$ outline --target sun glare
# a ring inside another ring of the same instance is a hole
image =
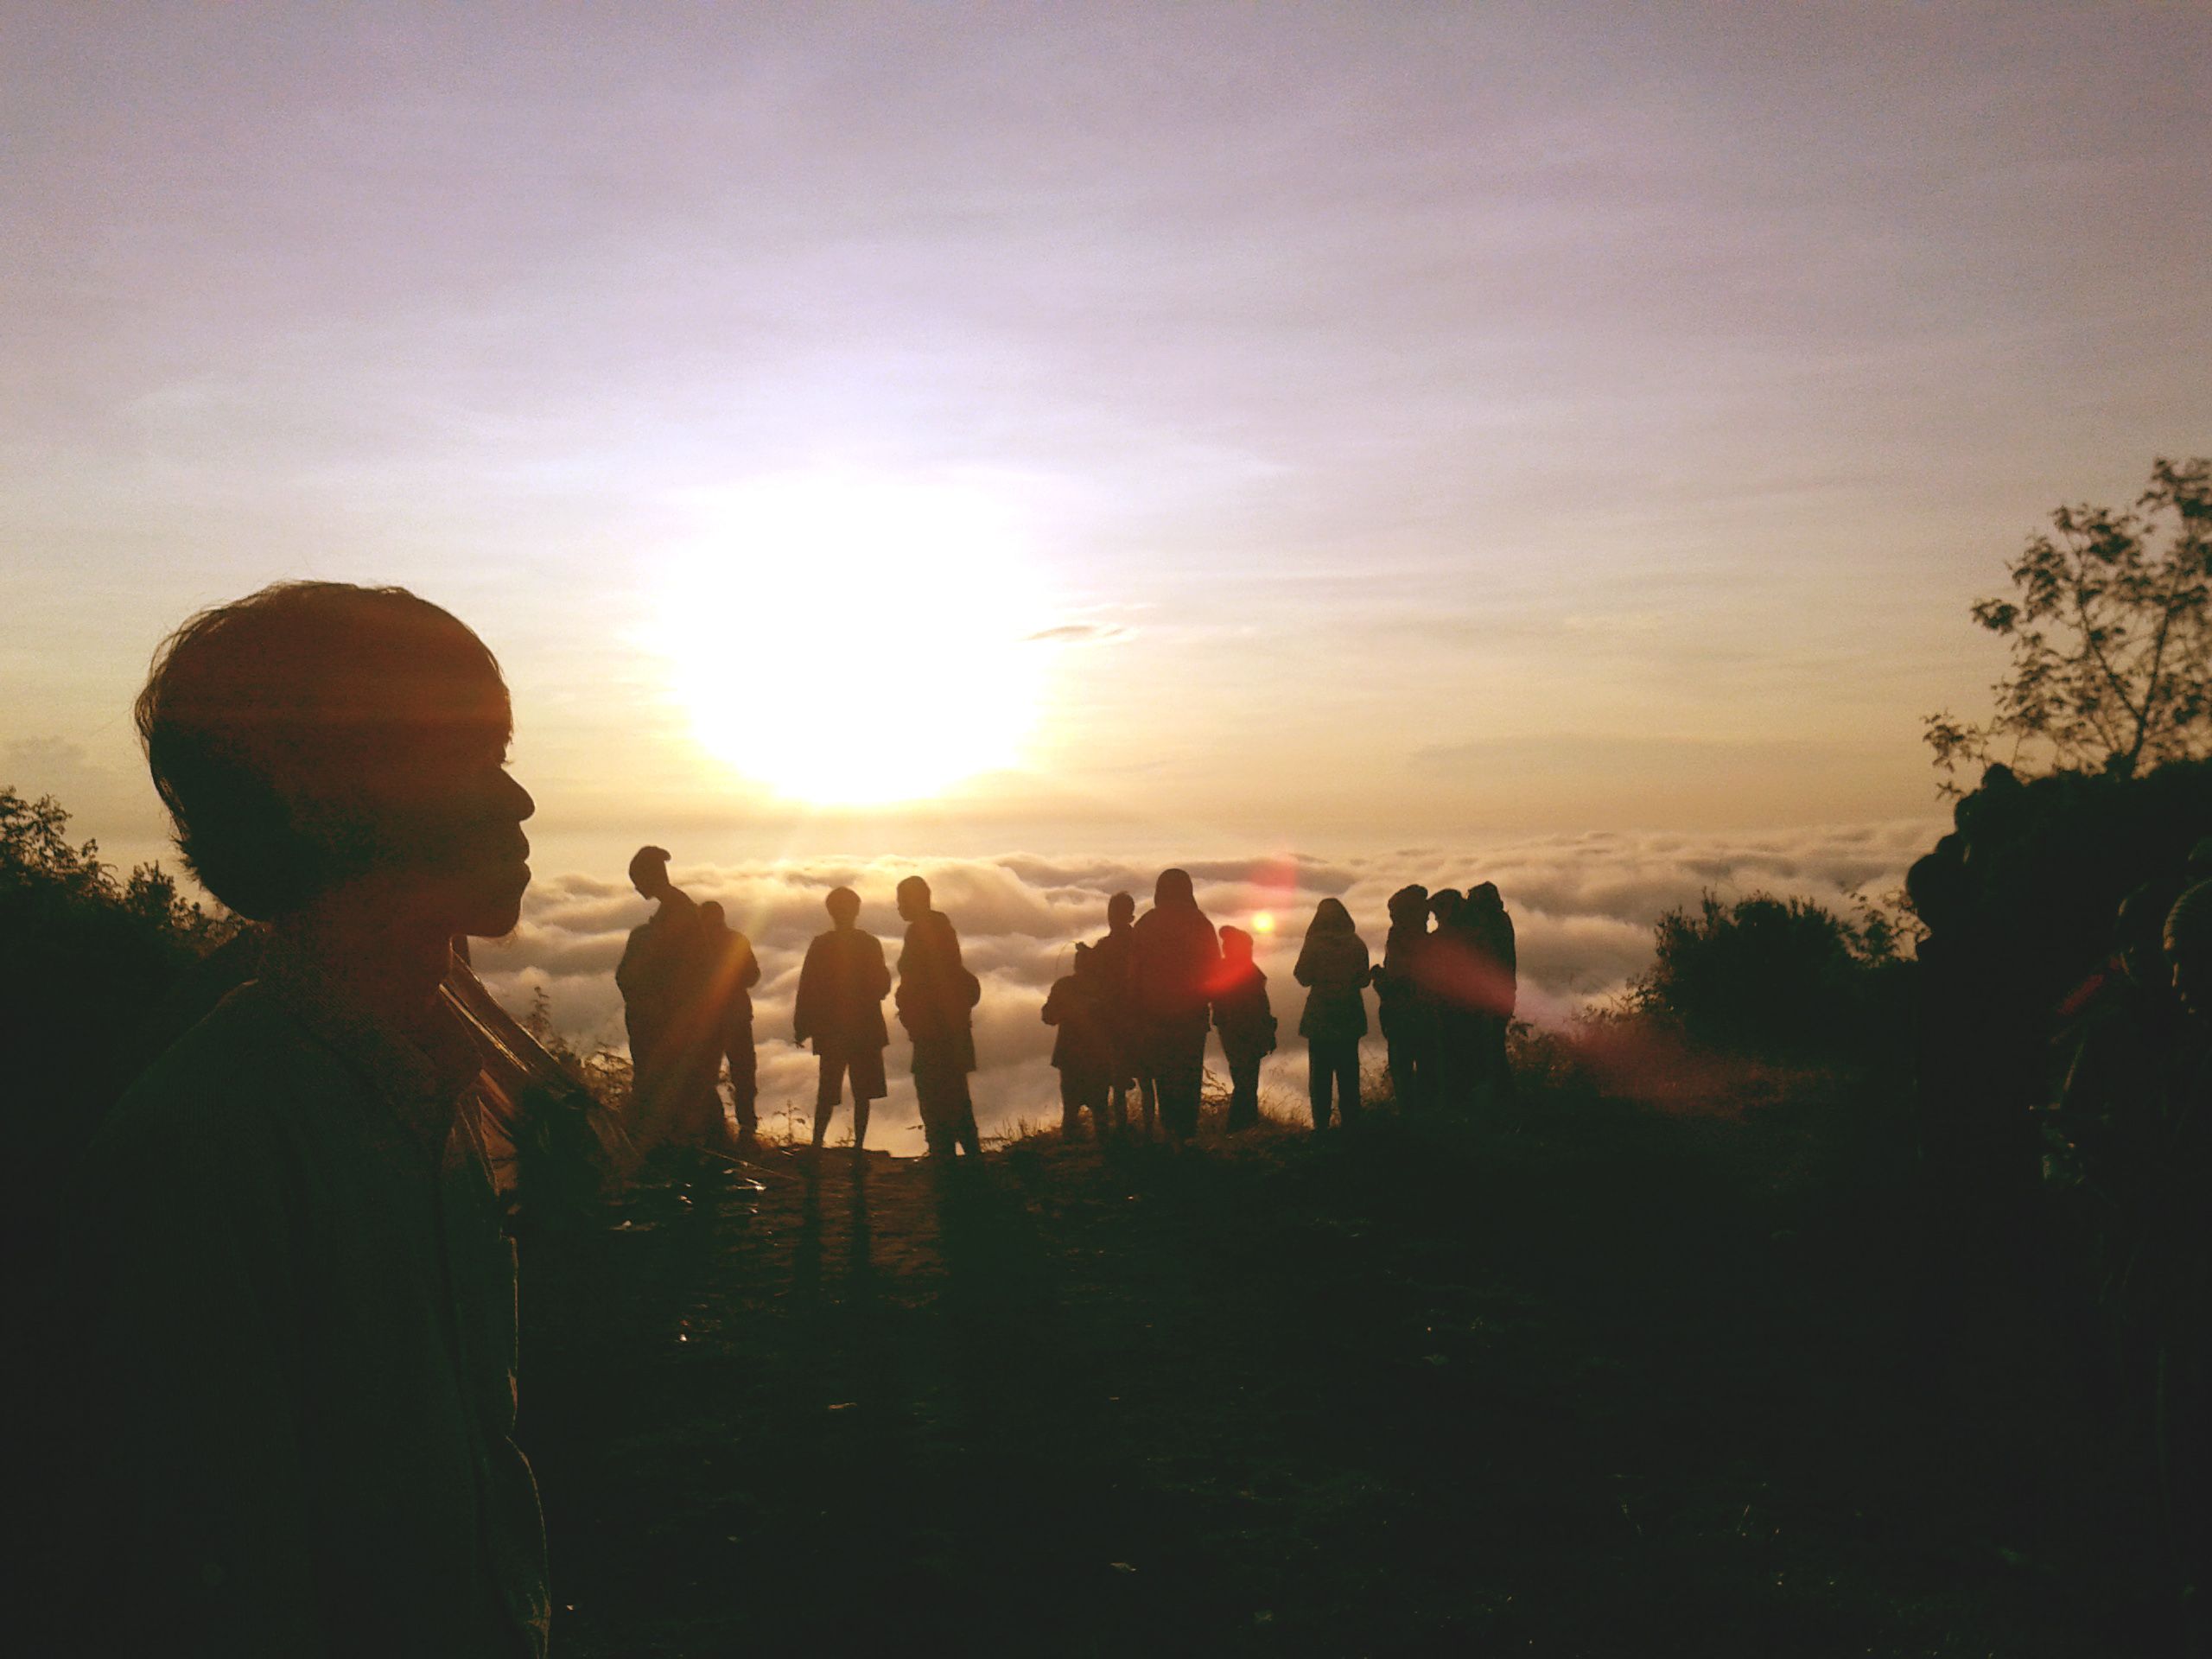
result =
[[[783,797],[825,806],[923,799],[968,778],[1020,764],[1041,701],[1049,647],[1033,637],[1046,624],[1039,588],[1005,505],[973,488],[836,474],[759,480],[718,498],[709,533],[671,572],[658,629],[672,687],[702,748]]]

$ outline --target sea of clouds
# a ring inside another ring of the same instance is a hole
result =
[[[1254,931],[1282,1039],[1262,1079],[1286,1109],[1303,1101],[1306,1056],[1295,1033],[1303,994],[1290,976],[1306,923],[1321,897],[1341,898],[1378,956],[1384,938],[1387,895],[1410,880],[1434,887],[1497,881],[1517,926],[1522,1014],[1550,1024],[1617,993],[1649,963],[1656,918],[1711,891],[1727,899],[1760,891],[1847,906],[1853,894],[1878,900],[1901,886],[1904,868],[1935,841],[1941,824],[1913,820],[1734,836],[1596,833],[1527,841],[1460,853],[1428,846],[1349,858],[1182,859],[1210,918]],[[1039,1016],[1052,981],[1071,968],[1073,943],[1103,935],[1108,897],[1128,890],[1146,907],[1160,863],[1011,853],[982,858],[784,861],[675,867],[676,880],[697,900],[716,899],[753,942],[763,971],[753,994],[764,1127],[804,1127],[811,1106],[814,1059],[789,1041],[797,975],[808,939],[828,925],[822,899],[832,886],[851,886],[864,899],[860,925],[881,936],[894,962],[902,931],[892,899],[899,879],[920,873],[960,931],[967,962],[984,987],[976,1016],[977,1114],[986,1134],[1058,1116],[1057,1082],[1048,1063],[1053,1031]],[[625,1046],[620,1004],[613,976],[628,932],[649,911],[623,880],[570,873],[537,880],[514,935],[479,947],[475,963],[492,990],[519,1015],[542,987],[556,1027],[579,1046]],[[869,1141],[895,1152],[918,1151],[921,1140],[902,1036],[893,1021],[892,1095],[878,1107]],[[1262,915],[1274,920],[1272,934],[1254,926]]]

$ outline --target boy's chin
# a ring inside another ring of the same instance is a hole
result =
[[[517,871],[503,871],[497,880],[485,882],[480,889],[469,894],[455,931],[482,938],[499,938],[512,932],[519,924],[522,898],[529,881],[529,870],[524,865]]]

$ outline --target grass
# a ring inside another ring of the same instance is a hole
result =
[[[1588,1077],[1535,1068],[1512,1113],[1484,1121],[1373,1119],[1325,1137],[1276,1124],[1179,1158],[1159,1144],[1061,1145],[1056,1121],[1012,1139],[976,1167],[771,1150],[751,1173],[715,1172],[634,1195],[620,1232],[555,1243],[525,1262],[524,1431],[547,1494],[563,1652],[585,1659],[791,1649],[1027,1654],[1891,1653],[2067,1655],[2157,1650],[2161,1580],[2130,1465],[2088,1429],[2065,1346],[2035,1338],[2031,1288],[2012,1297],[1931,1275],[1884,1090],[1813,1076],[1735,1076],[1659,1110],[1607,1098]]]

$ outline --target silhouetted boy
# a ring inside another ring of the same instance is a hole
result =
[[[957,935],[948,916],[931,908],[931,890],[923,877],[909,875],[896,888],[899,912],[908,923],[899,963],[898,1013],[912,1041],[912,1066],[918,1103],[930,1155],[950,1157],[957,1147],[980,1157],[980,1141],[967,1077],[976,1065],[970,1014],[980,997],[980,983],[963,966]]]
[[[1154,906],[1132,929],[1132,979],[1137,1005],[1143,1020],[1143,1053],[1156,1084],[1160,1120],[1171,1140],[1179,1147],[1196,1135],[1212,988],[1222,956],[1215,929],[1196,904],[1191,876],[1180,868],[1170,868],[1157,878]]]
[[[1218,932],[1224,957],[1212,1001],[1213,1018],[1230,1075],[1232,1087],[1226,1126],[1231,1133],[1258,1125],[1258,1077],[1263,1058],[1275,1047],[1277,1023],[1268,998],[1265,976],[1254,961],[1252,937],[1242,930],[1224,925]]]
[[[1346,1126],[1358,1116],[1360,1107],[1358,1046],[1368,1028],[1363,991],[1371,974],[1369,953],[1342,901],[1332,897],[1320,900],[1294,969],[1294,977],[1310,990],[1299,1031],[1308,1039],[1311,1104],[1316,1131],[1330,1128],[1332,1104]]]
[[[1091,947],[1097,956],[1093,969],[1100,983],[1114,1054],[1108,1116],[1116,1133],[1127,1125],[1128,1097],[1133,1089],[1137,1094],[1147,1138],[1153,1132],[1157,1110],[1155,1084],[1149,1064],[1146,1020],[1135,988],[1133,943],[1135,906],[1131,894],[1118,892],[1109,898],[1108,908],[1109,934]]]
[[[501,936],[514,929],[526,883],[530,797],[504,768],[511,708],[496,661],[477,636],[446,612],[403,590],[305,582],[276,586],[193,618],[161,648],[137,709],[137,727],[183,856],[211,893],[268,932],[257,972],[154,1062],[110,1116],[93,1150],[97,1340],[109,1389],[93,1458],[104,1532],[87,1620],[89,1651],[197,1656],[542,1655],[548,1616],[542,1528],[531,1472],[513,1440],[514,1276],[478,1128],[479,1051],[441,995],[457,935]]]
[[[1082,1111],[1090,1109],[1096,1131],[1103,1141],[1105,1135],[1107,1101],[1113,1062],[1113,1051],[1095,950],[1080,943],[1076,945],[1072,973],[1055,981],[1041,1012],[1042,1021],[1058,1027],[1051,1062],[1060,1073],[1063,1138],[1071,1141],[1080,1137]]]
[[[794,1042],[804,1044],[810,1039],[819,1059],[819,1080],[812,1132],[812,1145],[821,1148],[849,1074],[854,1095],[854,1147],[862,1148],[872,1102],[887,1094],[883,1056],[889,1038],[880,1003],[892,986],[880,942],[855,926],[861,899],[849,888],[837,887],[824,900],[834,926],[811,941],[802,966],[794,1008]]]
[[[739,1150],[750,1151],[757,1142],[757,1070],[750,989],[760,978],[761,969],[747,936],[728,926],[721,905],[709,900],[700,906],[702,952],[705,962],[705,1001],[720,1054],[727,1059],[734,1112],[739,1126]]]

